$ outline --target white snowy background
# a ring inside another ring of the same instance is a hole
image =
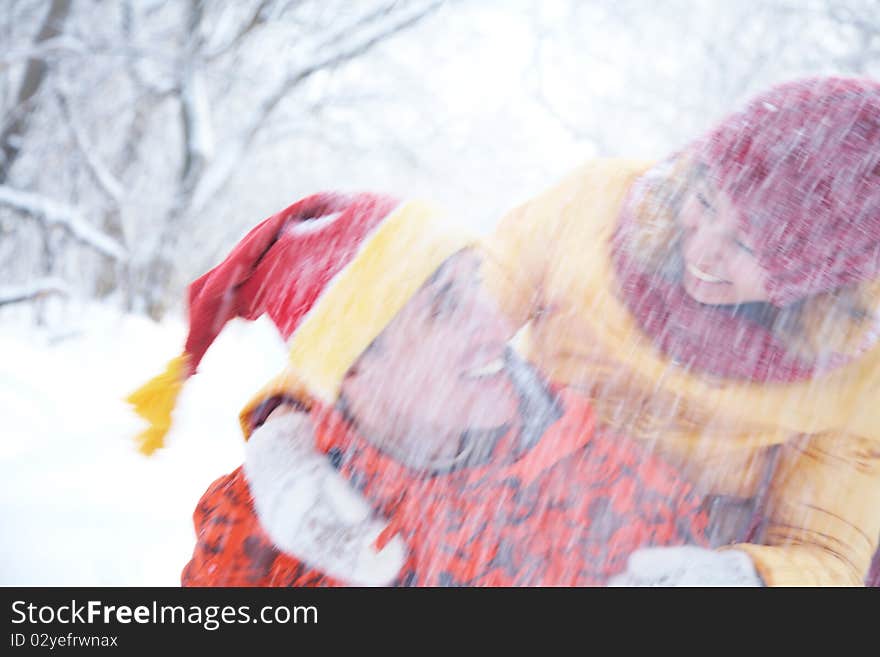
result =
[[[184,286],[217,262],[255,223],[306,194],[328,189],[381,191],[403,196],[427,196],[479,229],[491,226],[499,214],[593,156],[657,157],[682,145],[752,93],[777,81],[805,75],[837,73],[880,77],[880,0],[662,0],[524,0],[297,2],[250,0],[234,3],[193,0],[7,0],[0,12],[0,212],[0,585],[176,585],[194,544],[191,513],[207,485],[242,462],[242,443],[237,420],[239,408],[284,362],[285,350],[269,321],[230,323],[182,393],[166,448],[148,460],[134,450],[132,438],[142,425],[123,403],[123,396],[158,372],[181,348],[186,334]],[[35,94],[21,93],[34,61],[47,67]],[[53,33],[39,37],[49,7],[67,11]]]
[[[169,355],[179,351],[186,332],[181,320],[171,319],[161,323],[96,304],[76,308],[78,318],[66,322],[66,332],[0,325],[0,415],[3,419],[3,438],[0,449],[4,483],[0,511],[0,582],[7,584],[50,585],[178,585],[181,569],[194,545],[191,514],[199,497],[211,481],[242,463],[242,442],[236,416],[250,395],[279,369],[286,352],[270,321],[232,322],[206,357],[201,370],[182,391],[166,449],[147,459],[133,449],[132,437],[142,425],[120,398],[155,374]]]

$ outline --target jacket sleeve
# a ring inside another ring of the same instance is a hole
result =
[[[259,391],[246,405],[239,414],[239,421],[246,440],[267,418],[276,407],[283,405],[289,405],[306,412],[311,411],[316,401],[306,385],[292,368],[288,367]]]
[[[762,544],[739,544],[730,547],[749,553],[765,584],[772,586],[862,586],[880,539],[880,442],[841,434],[822,434],[799,438],[785,445],[770,489]]]
[[[483,256],[483,285],[495,296],[503,311],[516,325],[521,326],[537,315],[554,312],[552,299],[564,294],[567,280],[580,271],[583,264],[598,265],[582,261],[581,246],[605,242],[613,226],[610,222],[617,214],[624,195],[635,177],[648,168],[648,163],[623,160],[601,159],[588,162],[542,193],[505,214],[479,248]],[[584,271],[584,278],[589,279],[590,275]]]
[[[493,232],[480,243],[480,251],[483,258],[481,274],[482,283],[499,305],[501,311],[516,327],[520,327],[530,320],[538,305],[546,255],[538,246],[543,243],[546,248],[546,243],[537,232],[532,216],[531,204],[526,204],[509,212],[501,219]]]

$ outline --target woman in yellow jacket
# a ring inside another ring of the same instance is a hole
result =
[[[880,540],[880,84],[867,80],[824,78],[785,83],[756,98],[706,136],[660,164],[615,160],[595,162],[579,169],[559,185],[508,214],[485,244],[482,278],[508,316],[523,327],[521,345],[527,357],[553,381],[582,389],[594,402],[602,430],[639,439],[686,474],[705,495],[713,520],[715,547],[746,555],[766,585],[861,585]],[[711,566],[718,553],[699,549],[660,548],[634,557],[620,584],[670,584],[695,581],[692,573]]]

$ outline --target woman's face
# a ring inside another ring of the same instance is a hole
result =
[[[766,291],[767,274],[760,266],[754,254],[754,246],[739,228],[735,209],[727,195],[713,186],[705,177],[699,177],[688,189],[678,218],[683,228],[682,253],[684,264],[683,287],[690,296],[700,303],[715,305],[729,305],[770,300]]]

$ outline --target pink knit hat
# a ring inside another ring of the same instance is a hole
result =
[[[739,212],[740,226],[754,243],[759,263],[769,274],[767,290],[772,303],[781,307],[807,297],[880,277],[880,83],[869,80],[828,77],[807,79],[782,84],[756,97],[693,146],[695,154],[709,169],[709,175],[730,197]]]

